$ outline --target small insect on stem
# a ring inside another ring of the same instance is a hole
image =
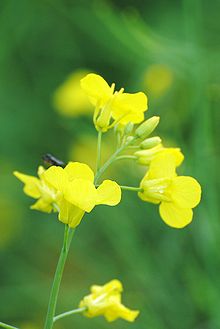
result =
[[[42,158],[46,165],[51,166],[59,166],[64,168],[66,165],[63,161],[56,158],[56,157],[51,154],[48,153],[44,155],[43,154]]]

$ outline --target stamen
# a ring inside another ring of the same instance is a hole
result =
[[[115,83],[112,83],[111,87],[112,95],[114,93],[115,85]]]
[[[144,182],[143,182],[141,186],[144,190],[143,194],[147,195],[152,198],[160,201],[164,201],[168,202],[171,201],[171,200],[167,192],[167,187],[168,187],[170,183],[170,179],[168,178],[160,178],[162,179],[157,179],[147,180]]]

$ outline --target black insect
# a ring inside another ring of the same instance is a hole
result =
[[[58,159],[52,155],[48,153],[44,155],[43,154],[42,158],[45,163],[46,164],[50,166],[52,165],[57,166],[65,167],[66,164],[61,160]]]

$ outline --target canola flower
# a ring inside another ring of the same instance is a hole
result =
[[[125,125],[129,123],[129,122],[138,123],[142,122],[144,119],[144,113],[147,109],[147,96],[142,92],[132,94],[128,93],[124,93],[124,88],[122,88],[118,91],[115,91],[115,86],[114,82],[110,87],[108,84],[101,76],[93,73],[90,73],[84,77],[81,81],[81,86],[88,96],[91,103],[95,107],[94,116],[94,121],[96,129],[99,131],[105,132],[117,124]]]
[[[79,224],[85,212],[91,212],[96,205],[103,204],[113,206],[119,204],[121,197],[121,192],[120,188],[116,182],[109,180],[105,180],[97,189],[94,184],[94,174],[90,167],[85,164],[77,162],[69,162],[65,168],[57,166],[52,166],[45,171],[41,165],[38,170],[39,178],[23,174],[19,172],[14,172],[15,176],[25,184],[24,191],[27,195],[39,200],[30,208],[45,212],[59,212],[59,220],[73,228]]]
[[[156,128],[159,123],[160,118],[156,116],[144,120],[144,113],[147,109],[147,96],[141,92],[131,94],[125,93],[123,88],[115,92],[115,84],[109,85],[102,77],[92,72],[81,79],[82,90],[87,94],[90,102],[94,107],[93,121],[98,132],[96,164],[95,174],[87,164],[76,162],[69,162],[64,168],[59,166],[52,166],[45,170],[41,165],[38,169],[38,178],[15,171],[14,175],[24,183],[24,192],[37,201],[30,208],[49,213],[57,211],[59,220],[65,224],[63,244],[55,273],[48,305],[48,310],[45,322],[44,329],[52,329],[55,321],[72,314],[82,313],[89,318],[103,315],[107,321],[113,321],[119,318],[132,322],[136,319],[139,313],[124,306],[121,301],[122,285],[119,280],[113,280],[102,286],[91,286],[91,293],[83,298],[79,304],[79,308],[56,315],[56,307],[61,280],[68,253],[75,229],[80,223],[85,212],[90,213],[96,205],[103,205],[116,206],[121,201],[121,189],[135,192],[144,201],[159,205],[159,212],[162,219],[167,225],[176,228],[183,228],[191,222],[193,217],[193,210],[201,200],[201,188],[199,184],[194,178],[187,176],[178,176],[175,169],[183,163],[184,156],[179,148],[165,148],[159,136],[150,136]],[[100,185],[99,181],[103,173],[118,160],[130,160],[137,160],[137,163],[145,166],[146,172],[138,187],[121,186],[114,181],[106,179]],[[117,148],[103,164],[101,155],[102,149],[102,133],[107,131],[113,127],[117,138]],[[0,326],[7,328],[16,328],[0,322]]]
[[[135,320],[139,313],[139,311],[130,310],[130,309],[124,306],[121,302],[121,294],[123,290],[122,283],[118,280],[113,280],[102,286],[96,285],[91,286],[91,294],[84,297],[80,303],[78,308],[85,308],[84,315],[90,318],[103,315],[107,321],[111,322],[117,320],[115,319],[121,318],[127,321],[132,322]]]
[[[192,208],[196,207],[199,203],[201,198],[201,188],[198,182],[194,178],[187,176],[177,176],[176,171],[176,162],[175,155],[171,153],[162,153],[158,155],[151,161],[149,169],[140,184],[141,191],[138,194],[140,198],[144,201],[150,202],[155,204],[159,204],[159,209],[160,215],[164,222],[168,225],[175,228],[182,228],[189,224],[192,220],[193,216]]]

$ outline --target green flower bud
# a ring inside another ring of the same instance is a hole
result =
[[[141,141],[140,148],[143,149],[149,149],[154,147],[160,144],[161,142],[161,138],[157,136],[155,137],[153,137],[145,139],[142,143]]]
[[[131,122],[130,122],[125,126],[124,130],[124,134],[126,135],[130,135],[132,133],[134,126],[135,125]]]
[[[136,129],[135,134],[136,136],[140,138],[144,138],[151,134],[157,126],[159,122],[160,118],[161,117],[155,116],[152,117],[144,122]]]

